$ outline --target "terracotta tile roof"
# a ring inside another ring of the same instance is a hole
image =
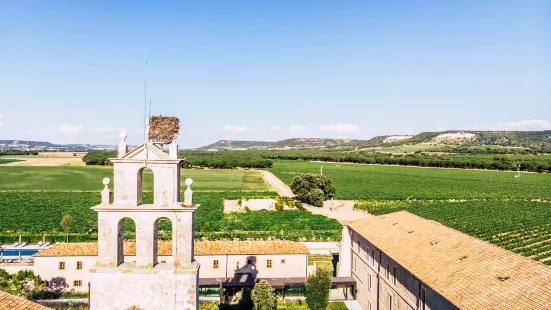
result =
[[[0,310],[9,310],[7,309],[14,310],[44,310],[53,309],[38,304],[22,298],[0,291]]]
[[[199,256],[210,255],[223,255],[227,254],[231,255],[248,254],[252,255],[273,254],[308,254],[307,248],[302,243],[287,241],[206,241],[204,242],[195,242],[194,249],[194,254]],[[97,243],[59,243],[32,256],[37,257],[70,256],[98,256],[98,247]],[[172,252],[172,242],[158,242],[158,256],[169,256]],[[136,250],[134,242],[124,242],[124,255],[131,256],[135,255]]]
[[[365,238],[391,258],[460,309],[551,309],[551,269],[547,266],[467,235],[438,223],[418,217],[405,211],[350,222],[349,227]],[[510,277],[502,281],[497,277]]]

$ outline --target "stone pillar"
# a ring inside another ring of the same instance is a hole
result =
[[[132,206],[139,205],[138,192],[141,192],[141,173],[139,172],[144,166],[140,163],[135,163],[127,164],[120,162],[114,162],[114,203]]]
[[[346,225],[342,225],[342,239],[340,245],[339,262],[340,264],[338,272],[338,277],[351,277],[352,259],[351,246],[351,236],[349,227]]]
[[[184,205],[189,206],[193,205],[192,199],[193,193],[191,189],[191,185],[193,184],[193,180],[191,178],[187,178],[189,179],[186,179],[185,183],[187,186],[187,188],[185,192],[184,193]]]
[[[120,262],[118,250],[119,234],[119,226],[117,221],[111,219],[108,212],[98,212],[98,258],[97,265],[101,267],[114,267],[118,266]]]
[[[110,179],[108,178],[104,178],[103,180],[104,188],[101,193],[102,199],[101,205],[109,205],[110,201],[110,192],[108,186],[110,183]]]
[[[120,135],[121,140],[118,145],[118,156],[116,157],[120,158],[124,157],[127,154],[128,150],[128,146],[125,140],[126,140],[127,135],[125,132],[121,132]]]
[[[173,221],[173,244],[174,266],[177,267],[187,267],[193,262],[194,246],[194,239],[193,235],[194,231],[194,210],[190,210],[189,212],[181,212],[176,215],[176,221]]]
[[[154,222],[149,218],[147,213],[141,213],[136,220],[136,267],[141,268],[153,268],[155,263],[156,254],[157,254],[154,250],[156,243],[154,240],[157,236],[156,235],[156,230],[154,227]]]
[[[176,206],[179,201],[179,194],[180,190],[179,185],[179,180],[180,168],[178,164],[171,164],[161,163],[163,164],[150,163],[149,167],[153,170],[155,175],[154,180],[155,181],[154,188],[154,204],[164,206],[162,207]]]
[[[177,159],[178,153],[178,146],[175,139],[174,141],[173,139],[172,143],[169,144],[169,155],[170,159]]]

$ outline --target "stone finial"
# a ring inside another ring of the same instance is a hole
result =
[[[169,145],[169,155],[170,159],[177,159],[178,153],[178,144],[176,143],[176,139],[174,139]]]
[[[121,140],[118,144],[118,158],[121,158],[125,156],[128,151],[128,146],[126,142],[127,134],[126,132],[122,131],[121,130],[120,136]]]
[[[104,189],[101,191],[102,201],[101,203],[104,205],[109,205],[110,199],[110,192],[108,186],[110,183],[110,179],[108,178],[104,178],[102,182],[104,185]]]
[[[185,183],[187,186],[187,188],[185,192],[184,193],[184,205],[189,206],[193,205],[192,198],[193,193],[191,189],[191,185],[193,184],[193,180],[191,178],[187,178],[185,181]]]

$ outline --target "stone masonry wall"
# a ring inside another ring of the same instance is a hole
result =
[[[135,306],[140,309],[146,310],[153,309],[180,309],[185,310],[198,309],[198,296],[195,294],[198,286],[198,279],[197,275],[184,274],[148,274],[145,282],[143,274],[101,273],[103,274],[97,274],[91,288],[91,310],[101,310],[105,309],[116,310],[123,310]]]

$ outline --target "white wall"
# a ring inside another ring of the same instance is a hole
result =
[[[281,255],[222,255],[194,256],[200,266],[199,274],[200,278],[220,278],[233,277],[237,269],[237,265],[239,262],[239,271],[246,272],[256,270],[256,278],[276,278],[299,277],[306,277],[307,271],[307,254],[285,254]],[[94,256],[67,256],[65,257],[34,257],[34,267],[28,265],[25,269],[33,269],[36,275],[40,275],[42,279],[50,281],[55,278],[60,278],[64,279],[68,289],[73,289],[76,291],[88,291],[88,283],[91,279],[91,274],[89,269],[94,267],[98,258]],[[159,262],[165,261],[169,264],[172,260],[172,256],[159,256]],[[133,262],[137,258],[134,256],[125,256],[125,262]],[[76,280],[82,280],[82,287],[74,287],[72,282]],[[83,262],[83,270],[77,270],[76,266],[79,261]],[[65,270],[59,270],[59,262],[65,262]],[[218,260],[218,269],[213,269],[213,264],[214,260]],[[272,260],[272,268],[267,268],[267,260]],[[247,264],[249,258],[252,262],[251,266]],[[285,263],[281,262],[285,259]]]
[[[307,265],[307,254],[286,254],[282,255],[228,255],[194,256],[201,266],[200,271],[200,278],[216,278],[233,277],[236,271],[247,272],[252,271],[256,271],[256,278],[275,278],[298,277],[306,277]],[[218,269],[213,269],[213,264],[214,260],[219,260]],[[272,260],[272,267],[268,269],[267,264],[267,260]],[[251,264],[247,264],[248,260],[251,260]]]
[[[65,257],[34,257],[34,273],[39,276],[44,280],[50,281],[55,278],[60,278],[61,282],[66,282],[66,289],[73,289],[76,291],[88,291],[88,284],[91,280],[91,276],[89,269],[93,267],[97,261],[97,257],[93,256],[69,256]],[[73,284],[76,279],[82,281],[82,287],[74,287]],[[59,262],[65,262],[65,270],[59,270]],[[77,262],[82,262],[83,266],[82,270],[77,270]]]

